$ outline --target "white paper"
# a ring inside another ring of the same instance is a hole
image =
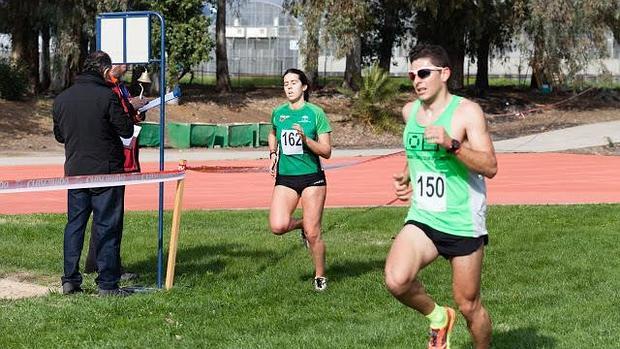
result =
[[[161,102],[160,103],[161,98],[157,98],[150,101],[150,102],[138,109],[138,112],[141,113],[153,108],[160,106]],[[164,101],[168,102],[179,97],[181,95],[176,91],[166,93]]]

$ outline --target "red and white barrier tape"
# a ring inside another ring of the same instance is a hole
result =
[[[163,182],[179,180],[185,178],[185,171],[181,170],[179,171],[145,172],[146,173],[127,173],[111,174],[93,175],[30,179],[16,180],[0,180],[0,194],[5,193],[30,192],[75,189],[83,188],[106,187],[125,185],[131,185]]]
[[[266,173],[269,172],[269,168],[264,166],[213,166],[209,165],[201,166],[190,166],[184,165],[186,170],[207,173],[258,173],[262,172]],[[349,167],[383,159],[385,158],[403,154],[404,150],[395,152],[366,159],[341,163],[327,164],[322,168],[325,170],[329,170]]]

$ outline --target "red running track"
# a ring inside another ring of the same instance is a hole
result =
[[[564,204],[587,203],[620,203],[620,157],[555,153],[530,153],[526,154],[498,154],[499,171],[496,177],[487,181],[488,204]],[[267,173],[231,173],[221,174],[187,171],[183,204],[183,209],[227,209],[268,208],[274,179]],[[394,199],[391,180],[392,174],[402,169],[405,161],[404,156],[398,155],[353,166],[327,170],[328,192],[326,206],[331,207],[372,206],[384,205]],[[49,213],[66,213],[66,191],[51,191],[49,192],[0,194],[0,214]],[[158,185],[153,184],[127,186],[125,205],[127,210],[158,210]],[[62,177],[62,165],[34,165],[30,166],[0,166],[0,179],[7,180],[52,177]],[[190,163],[189,166],[213,165],[267,167],[267,160],[246,161],[214,161]],[[174,196],[174,181],[165,185],[165,209],[171,208]],[[338,158],[330,160],[324,164],[337,164],[360,161],[368,158],[358,157],[354,158]],[[143,165],[143,171],[156,171],[158,166],[155,162]],[[176,169],[177,163],[166,163],[166,169]],[[408,205],[399,201],[396,205]]]

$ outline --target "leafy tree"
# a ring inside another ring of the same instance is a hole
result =
[[[477,64],[477,69],[475,87],[480,94],[489,89],[489,80],[488,76],[489,64],[489,59],[493,56],[493,52],[498,52],[502,53],[509,47],[515,32],[516,19],[512,12],[514,0],[479,0],[474,3],[472,20],[467,39],[467,50],[470,57],[474,57]]]
[[[449,87],[458,89],[463,87],[463,75],[464,60],[467,46],[466,41],[468,32],[475,14],[472,0],[466,0],[432,1],[434,0],[413,0],[412,4],[415,8],[414,30],[418,43],[439,44],[447,51],[452,67],[452,73],[449,82]]]
[[[372,22],[368,25],[369,29],[363,36],[362,49],[362,55],[366,62],[370,62],[377,60],[380,68],[389,72],[391,64],[393,45],[402,45],[406,35],[410,33],[413,25],[412,20],[413,15],[412,8],[409,1],[405,0],[371,0],[369,3],[369,18]]]
[[[166,41],[167,69],[171,78],[167,79],[169,87],[176,85],[181,78],[190,71],[192,66],[208,59],[213,43],[208,31],[209,19],[202,14],[203,0],[145,0],[136,6],[147,6],[148,9],[161,13],[164,17],[166,24]],[[156,55],[159,55],[160,39],[160,29],[157,23],[153,31],[153,39]]]
[[[3,26],[11,35],[11,56],[14,61],[17,61],[27,67],[28,85],[31,92],[37,93],[39,89],[39,68],[38,45],[38,29],[36,20],[38,19],[39,1],[4,0],[0,4],[0,17],[2,20]]]
[[[620,3],[616,0],[515,0],[515,11],[533,47],[528,44],[521,49],[530,51],[531,55],[530,64],[532,68],[532,87],[540,87],[544,82],[556,86],[570,84],[577,74],[593,60],[607,55],[605,44],[605,35],[611,32],[618,33],[620,21]]]
[[[95,18],[98,13],[107,12],[126,11],[128,4],[127,0],[105,0],[101,1],[91,0],[61,0],[57,1],[46,0],[42,9],[43,17],[49,19],[50,34],[53,38],[54,52],[63,52],[59,55],[55,55],[51,61],[52,73],[52,88],[58,90],[69,87],[73,82],[75,77],[80,70],[89,52],[94,50],[96,46],[95,35]],[[50,50],[50,45],[43,47],[44,52]]]
[[[320,50],[320,29],[324,23],[325,8],[328,4],[326,0],[285,0],[282,5],[288,13],[297,18],[301,19],[304,29],[304,34],[300,41],[300,51],[304,58],[304,70],[310,82],[311,88],[316,88],[319,80],[318,66],[318,62]]]
[[[371,23],[369,12],[368,2],[356,0],[330,0],[328,7],[330,10],[327,16],[326,23],[326,32],[331,40],[335,41],[337,46],[336,57],[346,56],[346,65],[343,83],[343,87],[358,91],[361,78],[361,54],[362,42],[361,38],[364,33],[368,31]]]
[[[358,91],[361,78],[361,52],[362,44],[361,37],[369,22],[368,17],[368,2],[359,0],[284,0],[284,8],[292,15],[303,20],[304,34],[301,41],[300,50],[305,59],[305,70],[312,82],[315,87],[318,81],[318,59],[320,51],[320,42],[326,45],[331,42],[335,43],[336,49],[335,54],[337,58],[346,57],[346,65],[343,86]]]

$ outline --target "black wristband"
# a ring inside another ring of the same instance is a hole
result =
[[[275,154],[277,155],[277,152],[275,151],[270,151],[269,156],[270,159],[274,153]]]

